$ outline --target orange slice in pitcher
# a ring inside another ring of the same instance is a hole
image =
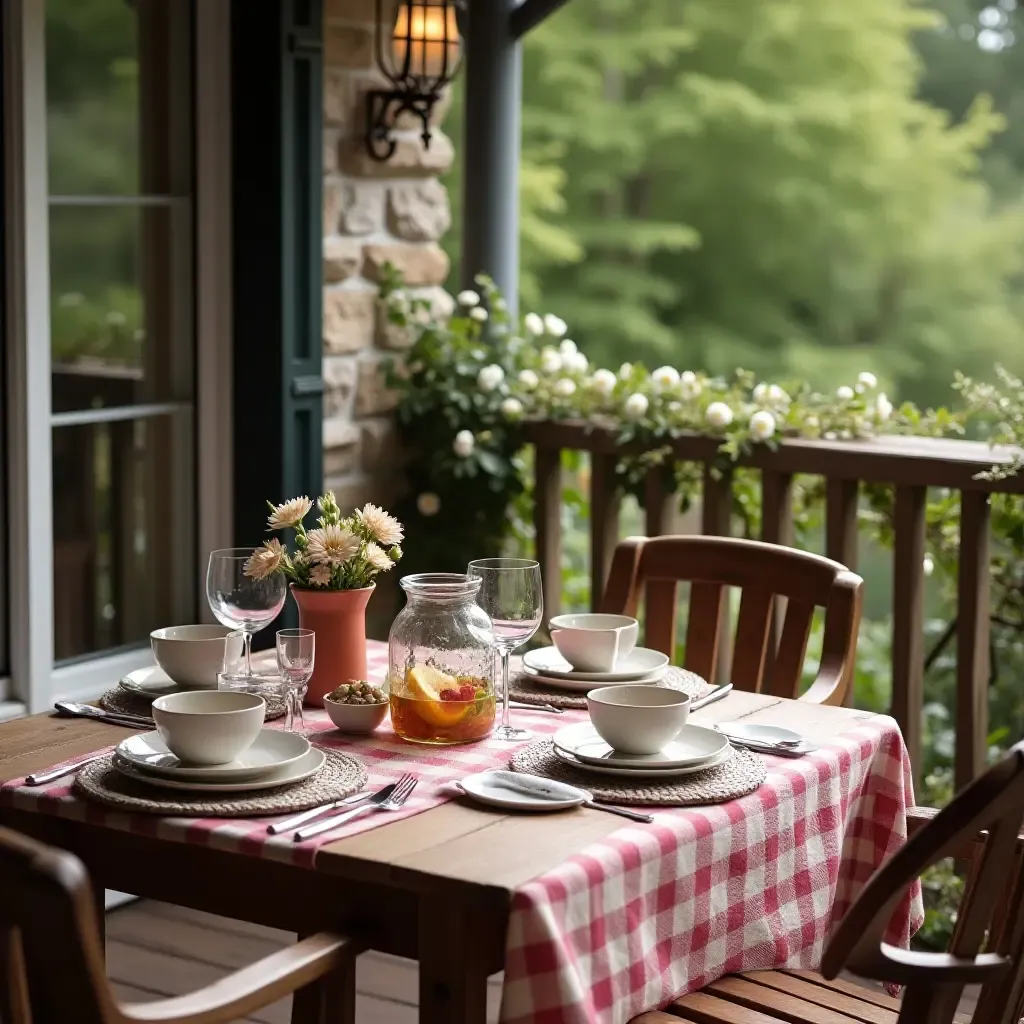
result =
[[[430,666],[415,666],[407,671],[406,684],[409,695],[416,699],[416,711],[420,718],[432,725],[443,727],[452,726],[462,721],[473,708],[473,703],[442,701],[440,694],[443,689],[458,688],[456,678]]]

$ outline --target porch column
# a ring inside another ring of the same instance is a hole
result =
[[[463,230],[461,264],[461,285],[471,288],[476,273],[488,273],[503,291],[513,315],[517,312],[519,261],[519,174],[521,131],[521,48],[512,31],[511,14],[518,6],[517,0],[470,0],[465,39],[466,65],[464,69],[466,102],[463,153]]]

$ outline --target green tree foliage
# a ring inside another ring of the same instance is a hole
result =
[[[1024,212],[1017,202],[996,207],[978,165],[1004,123],[980,91],[984,76],[953,92],[965,98],[957,109],[944,110],[918,97],[922,68],[914,43],[949,44],[939,17],[906,0],[603,0],[573,0],[530,36],[524,52],[524,223],[543,225],[523,245],[524,297],[564,316],[584,351],[603,363],[636,358],[726,373],[741,364],[764,376],[800,375],[821,386],[866,367],[876,371],[891,394],[927,404],[945,401],[954,368],[985,375],[996,360],[1024,362],[1024,335],[1018,289],[1024,238]]]

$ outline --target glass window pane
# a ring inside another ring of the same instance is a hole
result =
[[[58,412],[150,402],[188,399],[192,394],[190,284],[182,268],[187,268],[188,231],[176,206],[78,206],[56,205],[50,211],[51,333],[53,412]]]
[[[191,501],[188,474],[191,460],[188,414],[55,428],[53,432],[55,655],[60,660],[144,640],[153,628],[190,619],[193,610],[176,581],[184,567],[191,575],[194,562],[190,525],[180,511]]]
[[[182,23],[188,4],[177,0],[46,0],[47,90],[50,194],[109,195],[166,194],[188,184],[188,149],[177,138],[188,106],[187,63],[188,35]]]

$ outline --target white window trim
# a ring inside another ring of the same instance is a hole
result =
[[[10,686],[0,694],[0,719],[47,710],[56,699],[93,699],[128,672],[154,663],[147,645],[58,666],[54,666],[52,448],[49,289],[49,206],[46,140],[45,40],[45,0],[2,0],[3,33],[5,193],[6,235],[4,242],[7,312],[8,566]],[[204,0],[196,3],[195,95],[196,199],[195,238],[197,431],[203,443],[194,445],[199,518],[195,605],[205,612],[205,555],[212,547],[229,546],[232,540],[231,263],[230,0]]]

